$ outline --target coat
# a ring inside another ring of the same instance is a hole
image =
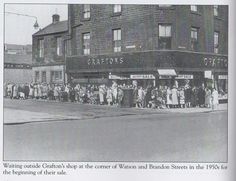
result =
[[[179,104],[185,104],[185,94],[184,90],[180,90],[179,93]]]
[[[168,105],[172,104],[172,93],[171,95],[172,91],[169,89],[167,89],[166,103]]]
[[[112,102],[112,93],[111,89],[108,89],[107,91],[107,95],[106,96],[107,102]]]
[[[205,95],[205,105],[210,105],[211,103],[211,90],[207,89],[209,90],[206,90]]]
[[[172,105],[178,105],[178,90],[175,88],[174,87],[171,91],[172,97]]]
[[[138,93],[138,89],[136,88],[134,88],[133,93],[133,104],[136,104],[137,103]]]
[[[214,105],[218,105],[219,103],[219,99],[217,90],[214,90],[212,94],[212,104]]]
[[[105,87],[104,86],[100,86],[99,89],[99,97],[100,103],[103,103],[105,99],[104,100],[105,92]]]
[[[192,93],[193,93],[191,88],[189,87],[187,88],[186,88],[184,92],[185,94],[185,101],[187,102],[191,102],[191,97]]]
[[[13,87],[13,97],[17,97],[18,95],[18,89],[16,85]]]
[[[205,92],[203,88],[199,88],[198,93],[198,101],[199,105],[204,105],[205,103]]]

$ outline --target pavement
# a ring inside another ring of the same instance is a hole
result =
[[[18,100],[4,99],[4,124],[20,124],[36,122],[58,121],[73,120],[81,120],[94,119],[104,117],[112,117],[132,115],[153,114],[164,114],[177,113],[181,114],[194,113],[213,113],[221,111],[227,111],[227,104],[219,104],[215,110],[213,110],[210,108],[202,108],[198,107],[194,108],[180,108],[162,109],[140,108],[121,108],[116,106],[100,105],[84,104],[68,102],[62,102],[43,100]],[[21,107],[21,104],[25,105],[34,106],[34,104],[37,108],[37,104],[45,105],[46,103],[49,107],[53,107],[55,108],[59,106],[64,106],[66,111],[62,110],[58,111],[56,109],[52,109],[55,111],[50,111],[46,110],[44,111],[43,107],[39,107],[37,110],[33,109],[33,110],[24,109],[24,107]],[[70,107],[69,111],[66,107]]]

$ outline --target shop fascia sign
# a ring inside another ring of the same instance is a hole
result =
[[[208,67],[216,67],[222,65],[225,67],[228,67],[228,62],[227,58],[221,57],[204,57],[203,60],[205,66]]]
[[[130,75],[130,79],[155,79],[155,76],[152,74],[133,74],[135,75]]]
[[[218,75],[218,79],[223,80],[227,80],[228,79],[228,75]]]
[[[189,74],[180,74],[176,77],[174,78],[176,79],[193,79],[193,75]]]
[[[89,58],[87,61],[87,63],[89,66],[94,65],[108,65],[119,64],[123,64],[124,62],[124,58],[122,57],[106,57],[102,58]]]

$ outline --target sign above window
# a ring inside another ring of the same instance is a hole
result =
[[[135,75],[130,75],[130,78],[133,79],[155,79],[155,76],[152,74],[137,74]]]

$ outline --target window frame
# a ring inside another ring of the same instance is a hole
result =
[[[214,17],[218,17],[219,15],[219,5],[213,5],[213,13]]]
[[[91,17],[91,8],[90,4],[84,4],[83,7],[83,19],[85,20],[89,20]]]
[[[122,5],[120,4],[113,4],[113,14],[121,14],[122,10]],[[119,6],[118,10],[119,8],[119,11],[116,11],[117,7],[118,6]]]
[[[191,26],[190,32],[191,46],[191,50],[193,51],[197,51],[198,50],[199,36],[199,28],[197,27]]]
[[[159,24],[158,27],[158,37],[161,38],[168,38],[168,37],[172,38],[172,25],[170,24]],[[161,26],[164,27],[165,27],[165,36],[161,36],[160,33]],[[170,32],[170,36],[166,36],[167,32],[166,28],[169,27],[170,27],[170,31],[168,32]]]
[[[63,54],[63,40],[61,36],[57,36],[56,39],[56,55],[58,56],[62,56]],[[60,39],[60,44],[58,44],[58,39]]]
[[[40,72],[39,71],[35,71],[34,75],[35,75],[34,79],[36,79],[33,81],[38,82],[39,82],[40,78]]]
[[[172,47],[172,24],[158,24],[158,47],[161,49],[171,49]],[[164,43],[167,45],[163,46],[163,44]],[[169,31],[168,29],[169,27]],[[163,33],[164,31],[164,35]]]
[[[44,58],[45,51],[44,50],[44,39],[42,38],[40,39],[38,39],[38,57],[40,58]]]
[[[198,42],[199,36],[199,28],[195,27],[192,26],[191,29],[190,33],[191,31],[191,40],[196,40],[194,41]],[[192,36],[192,35],[196,35],[197,36]],[[194,30],[194,31],[193,32],[193,30]],[[193,33],[195,34],[192,34]]]
[[[219,43],[220,33],[218,31],[214,31],[214,53],[218,54],[219,52]],[[217,43],[215,42],[216,38],[215,34],[216,36],[217,34]]]
[[[46,71],[42,71],[41,74],[41,78],[42,82],[47,82],[47,72]],[[44,76],[45,73],[45,77]],[[43,79],[45,78],[45,80]]]
[[[91,41],[90,43],[91,39],[91,35],[90,32],[85,32],[87,33],[82,33],[82,54],[85,55],[90,55],[91,51],[90,53],[91,47]],[[86,38],[85,40],[86,35],[90,38]]]
[[[122,33],[121,28],[115,28],[117,29],[112,29],[112,33],[113,51],[115,53],[121,52],[122,47],[121,45],[122,37]]]
[[[63,79],[62,76],[62,70],[53,70],[55,71],[51,71],[51,79],[52,83],[54,81],[61,81]],[[57,73],[58,75],[56,78]]]
[[[198,6],[196,5],[190,5],[190,8],[191,12],[198,12],[199,10],[198,11]]]

